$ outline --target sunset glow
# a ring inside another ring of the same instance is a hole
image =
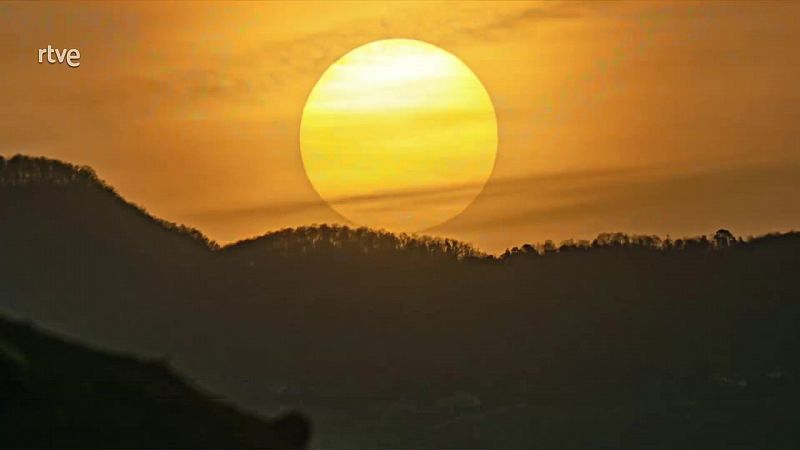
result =
[[[497,144],[497,127],[493,106],[488,94],[476,76],[455,56],[433,45],[413,40],[392,39],[374,42],[355,49],[334,63],[322,76],[310,94],[303,113],[300,142],[305,169],[316,190],[334,209],[357,224],[385,228],[396,231],[419,231],[441,223],[461,212],[482,188],[493,168]]]
[[[230,4],[125,2],[108,6],[91,3],[6,3],[0,6],[0,23],[13,44],[0,48],[3,81],[0,88],[6,114],[0,124],[2,157],[21,153],[89,165],[127,198],[166,220],[194,226],[219,243],[229,243],[279,229],[317,223],[363,225],[430,234],[467,241],[495,255],[532,239],[590,239],[607,230],[692,236],[723,225],[746,235],[793,228],[800,217],[800,202],[787,201],[778,208],[766,208],[762,198],[790,199],[800,196],[800,154],[797,150],[800,53],[788,43],[800,42],[798,3],[774,1],[763,7],[740,2],[662,4],[655,2],[394,2],[239,2]],[[79,49],[80,67],[38,62],[37,48]]]

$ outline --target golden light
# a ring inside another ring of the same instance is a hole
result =
[[[420,231],[445,222],[463,211],[481,191],[493,168],[497,149],[497,124],[493,105],[487,92],[475,74],[455,56],[436,46],[416,40],[392,39],[373,42],[352,50],[328,68],[312,90],[304,107],[300,132],[300,141],[303,163],[308,177],[320,196],[342,215],[357,224],[397,231]]]

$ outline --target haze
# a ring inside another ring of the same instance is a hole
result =
[[[649,3],[502,3],[425,4],[392,2],[363,4],[317,3],[156,4],[0,4],[0,95],[3,99],[0,127],[0,155],[39,155],[91,166],[123,195],[159,217],[196,227],[223,244],[287,226],[346,221],[318,198],[303,170],[298,142],[301,111],[309,93],[326,68],[349,50],[373,40],[399,37],[427,41],[457,55],[482,80],[494,103],[500,131],[496,167],[485,190],[463,214],[429,232],[470,242],[493,253],[526,241],[590,238],[603,231],[681,235],[707,234],[722,226],[742,235],[790,229],[800,221],[800,82],[800,6],[791,2]],[[49,45],[81,51],[80,68],[37,64],[37,49]],[[420,202],[444,192],[417,192]]]

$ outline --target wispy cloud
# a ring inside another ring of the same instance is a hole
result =
[[[540,22],[578,18],[584,13],[573,5],[552,3],[545,6],[527,7],[512,11],[499,11],[489,15],[487,20],[464,20],[462,24],[451,31],[448,37],[454,40],[460,40],[467,36],[471,38],[481,39],[498,38],[509,35],[521,28]]]
[[[458,46],[478,41],[497,40],[513,36],[515,32],[536,23],[580,17],[582,11],[574,5],[553,3],[534,7],[524,5],[501,8],[487,4],[420,6],[393,9],[391,14],[354,20],[350,23],[292,39],[267,41],[255,50],[236,55],[228,55],[224,64],[212,64],[202,70],[183,71],[179,70],[161,75],[159,81],[180,92],[187,92],[199,96],[217,96],[228,95],[237,98],[255,92],[268,92],[309,77],[316,78],[335,60],[357,46],[379,39],[396,38],[420,39],[444,46]]]
[[[186,214],[187,217],[202,218],[246,218],[288,215],[325,207],[327,203],[334,206],[345,205],[370,204],[402,201],[412,202],[417,204],[437,202],[446,199],[462,199],[473,196],[476,189],[482,188],[483,184],[466,183],[461,184],[402,190],[390,190],[336,198],[326,202],[322,200],[274,203],[250,207],[213,211],[197,211]],[[491,188],[483,191],[483,196],[501,196],[522,191],[535,190],[556,184],[576,185],[593,181],[644,173],[644,169],[629,168],[591,171],[585,171],[535,175],[502,179],[494,179],[490,182]]]
[[[749,197],[761,199],[784,195],[796,195],[800,180],[800,161],[780,164],[769,163],[676,168],[663,168],[651,167],[586,178],[576,174],[548,180],[528,180],[541,187],[548,186],[547,190],[529,190],[532,185],[518,186],[520,190],[539,197],[550,195],[549,201],[527,206],[520,202],[513,202],[514,207],[509,209],[499,208],[487,214],[471,214],[468,220],[455,220],[438,227],[449,232],[456,232],[512,228],[522,226],[530,228],[547,223],[566,223],[571,220],[592,222],[596,217],[607,216],[643,223],[650,221],[658,222],[661,228],[706,217],[712,217],[723,225],[726,220],[744,222],[740,216],[748,216],[757,221],[772,215],[773,220],[800,214],[800,205],[792,208],[780,207],[768,201],[752,202]],[[496,198],[515,193],[507,189],[493,193]]]
[[[468,217],[461,217],[436,227],[431,231],[448,233],[469,232],[477,230],[508,229],[520,226],[534,227],[540,224],[587,219],[600,215],[616,215],[623,217],[640,214],[671,221],[680,220],[681,215],[709,209],[717,210],[716,217],[721,220],[732,214],[749,214],[736,203],[751,190],[755,196],[795,189],[800,183],[800,162],[786,164],[761,164],[695,167],[665,167],[655,166],[543,174],[492,180],[480,195],[480,205]],[[382,203],[389,207],[399,201],[420,204],[457,200],[473,195],[476,185],[464,184],[422,189],[387,191],[337,198],[328,203],[335,205],[366,205],[371,208],[380,208]],[[276,203],[224,210],[193,212],[185,215],[190,218],[247,220],[268,217],[273,218],[329,208],[323,200]],[[539,202],[522,202],[513,200],[520,196],[544,200]],[[780,215],[781,211],[772,209],[771,213]],[[675,216],[668,220],[665,215]]]

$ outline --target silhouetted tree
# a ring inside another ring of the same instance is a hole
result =
[[[725,229],[719,229],[714,235],[713,239],[714,243],[717,248],[725,248],[730,246],[736,243],[736,239],[731,232]]]

